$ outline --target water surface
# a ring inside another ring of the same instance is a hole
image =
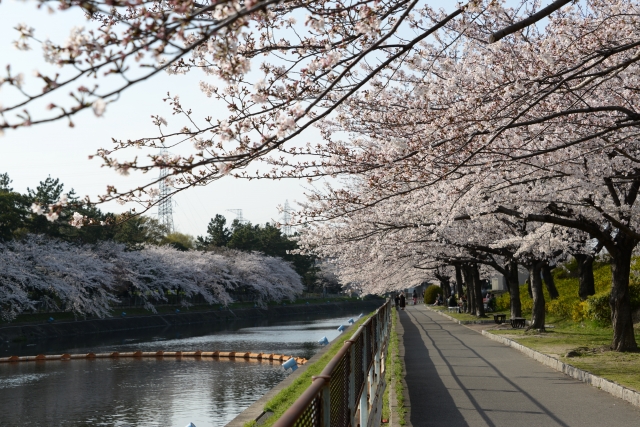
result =
[[[8,363],[0,364],[0,426],[141,426],[184,427],[191,421],[198,427],[223,426],[288,375],[278,363],[221,359],[142,358],[138,359],[109,359]],[[48,354],[123,351],[195,351],[244,351],[276,353],[306,357],[310,357],[319,349],[315,342],[323,336],[333,339],[340,335],[336,328],[358,313],[337,317],[309,316],[284,321],[246,320],[223,325],[192,325],[146,330],[129,331],[123,334],[94,335],[64,339],[29,341],[25,343],[3,343],[0,355],[44,353]]]

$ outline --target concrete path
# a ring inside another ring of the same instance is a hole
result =
[[[574,380],[535,361],[512,349],[490,340],[419,305],[408,306],[405,312],[400,311],[398,329],[400,344],[400,355],[404,357],[406,373],[405,405],[408,409],[407,426],[480,427],[590,426],[605,427],[609,426],[624,427],[640,426],[640,409],[584,383]]]

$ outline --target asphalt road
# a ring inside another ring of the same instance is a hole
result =
[[[429,311],[423,305],[409,306],[399,315],[400,354],[404,356],[406,372],[406,397],[405,404],[408,408],[407,426],[475,427],[596,426],[640,427],[640,409],[595,388],[551,369],[510,348],[486,338],[476,332]]]

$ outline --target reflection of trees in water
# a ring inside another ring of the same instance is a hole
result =
[[[204,359],[163,360],[155,359],[130,359],[126,360],[77,360],[59,363],[29,363],[0,366],[0,382],[7,377],[18,378],[27,374],[36,379],[20,386],[0,389],[0,425],[15,425],[18,419],[23,426],[64,425],[117,425],[172,425],[185,421],[206,420],[211,423],[215,420],[230,419],[283,379],[286,375],[278,363]],[[43,375],[39,379],[35,374]]]
[[[237,408],[237,406],[247,407],[283,379],[287,375],[281,367],[279,363],[259,362],[230,361],[226,362],[232,365],[231,369],[220,370],[219,376],[209,391],[209,396],[214,405],[214,410],[217,417],[229,413],[229,409]]]

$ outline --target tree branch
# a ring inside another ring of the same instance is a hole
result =
[[[494,43],[508,35],[512,34],[533,24],[546,17],[563,6],[573,1],[574,0],[556,0],[556,1],[525,19],[518,22],[494,33],[489,38],[489,43]]]

